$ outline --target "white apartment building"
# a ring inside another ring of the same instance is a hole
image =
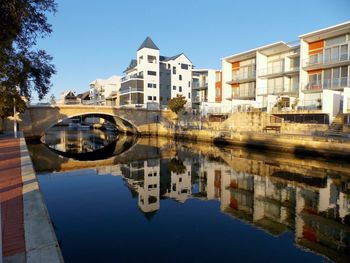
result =
[[[159,48],[155,45],[151,38],[147,37],[137,51],[137,59],[132,59],[126,70],[124,71],[125,75],[122,79],[120,93],[120,105],[124,107],[153,108],[158,108],[167,105],[169,99],[176,97],[177,94],[183,95],[188,101],[190,107],[191,97],[192,73],[191,75],[192,64],[190,60],[182,53],[178,55],[171,57],[160,56]]]
[[[221,109],[222,113],[255,109],[281,114],[311,114],[323,118],[331,123],[340,112],[349,116],[350,108],[350,90],[349,79],[350,49],[350,22],[340,24],[299,36],[300,41],[290,43],[278,42],[226,57],[222,59],[222,96]]]
[[[211,113],[220,112],[222,97],[222,81],[221,83],[222,74],[220,70],[206,69],[192,69],[192,109],[198,109],[205,115]]]
[[[91,104],[100,105],[106,105],[106,98],[107,98],[114,92],[118,92],[120,88],[121,77],[117,76],[111,76],[110,78],[106,79],[97,79],[91,82],[90,85],[90,102]]]
[[[350,51],[350,22],[347,22],[309,33],[299,36],[301,48],[300,92],[300,99],[305,102],[305,106],[310,109],[318,109],[323,113],[329,114],[330,121],[340,112],[348,114],[350,107],[350,83],[349,79]]]

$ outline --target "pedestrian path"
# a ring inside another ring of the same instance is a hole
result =
[[[2,136],[0,139],[0,180],[1,214],[1,226],[2,248],[2,254],[3,258],[13,257],[24,260],[25,256],[24,220],[23,211],[23,185],[21,173],[21,164],[20,139],[16,139]]]

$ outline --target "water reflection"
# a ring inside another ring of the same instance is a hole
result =
[[[119,135],[116,132],[112,131],[97,129],[91,129],[89,128],[85,130],[76,128],[75,127],[71,128],[63,126],[54,126],[47,131],[43,137],[42,141],[51,148],[58,151],[62,152],[73,153],[86,153],[95,151],[103,148],[116,141]]]
[[[217,200],[222,213],[247,224],[255,229],[262,230],[270,236],[277,238],[282,238],[284,234],[290,232],[294,233],[294,242],[299,248],[317,253],[338,262],[350,262],[350,170],[346,164],[342,165],[322,162],[317,160],[307,161],[295,159],[291,156],[272,155],[248,152],[244,149],[235,148],[222,150],[212,146],[179,143],[157,140],[141,140],[127,155],[130,159],[121,159],[121,163],[113,165],[95,168],[96,174],[122,176],[133,196],[137,197],[137,205],[140,211],[148,220],[152,221],[158,210],[162,210],[162,200],[175,200],[180,204],[186,203],[188,199],[197,200]],[[141,148],[145,152],[152,152],[153,158],[133,158],[133,154],[139,153]],[[45,188],[57,181],[43,182],[46,175],[41,177],[41,182],[45,197],[51,194]],[[162,219],[166,216],[158,215],[159,232],[163,229]],[[217,260],[221,261],[227,259],[227,255],[217,255]],[[221,244],[220,240],[216,240],[224,248],[229,249],[229,244]],[[48,202],[50,214],[54,207]],[[248,231],[241,230],[242,235],[249,235]],[[276,262],[271,249],[271,260]],[[196,211],[196,207],[192,207],[192,212]],[[212,231],[207,229],[210,236]],[[255,241],[251,240],[253,247]],[[199,220],[198,226],[202,225]]]

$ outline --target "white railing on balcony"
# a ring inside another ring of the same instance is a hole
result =
[[[311,55],[307,58],[304,61],[303,67],[308,67],[316,65],[328,64],[340,62],[349,61],[350,59],[349,53],[348,52],[339,54],[338,56],[326,56],[324,52],[316,54],[312,55]]]
[[[343,78],[338,78],[320,81],[308,82],[303,85],[303,91],[320,91],[324,89],[332,89],[336,90],[341,89],[345,87],[350,87],[350,82],[348,77],[341,77]]]
[[[236,93],[233,94],[233,99],[255,99],[255,88],[253,89],[249,89],[248,92]]]

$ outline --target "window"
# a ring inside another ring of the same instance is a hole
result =
[[[157,86],[157,85],[152,83],[148,83],[147,86],[149,88],[156,88]]]
[[[220,97],[221,95],[221,89],[218,87],[216,87],[215,91],[215,95],[216,97]]]
[[[156,76],[156,74],[157,76],[156,71],[148,71],[148,73],[147,71],[148,75]]]
[[[157,60],[155,56],[148,55],[147,59],[148,61],[148,63],[156,64]]]
[[[148,100],[151,101],[152,101],[152,96],[148,96]]]
[[[182,86],[179,86],[179,92],[182,92]]]
[[[170,64],[167,64],[167,68],[170,69],[171,68]]]
[[[180,73],[179,78],[179,80],[182,80],[182,75]]]
[[[191,93],[189,91],[188,96],[189,100],[191,97]]]
[[[188,69],[189,66],[186,64],[181,64],[181,69],[189,70]]]
[[[192,82],[188,81],[188,87],[191,87],[191,83]]]
[[[153,96],[153,101],[156,101],[157,99],[157,97],[155,96]]]
[[[173,86],[173,90],[176,90],[176,86]]]
[[[175,73],[176,75],[176,68],[177,67],[173,66],[173,71],[172,69],[174,75]]]

